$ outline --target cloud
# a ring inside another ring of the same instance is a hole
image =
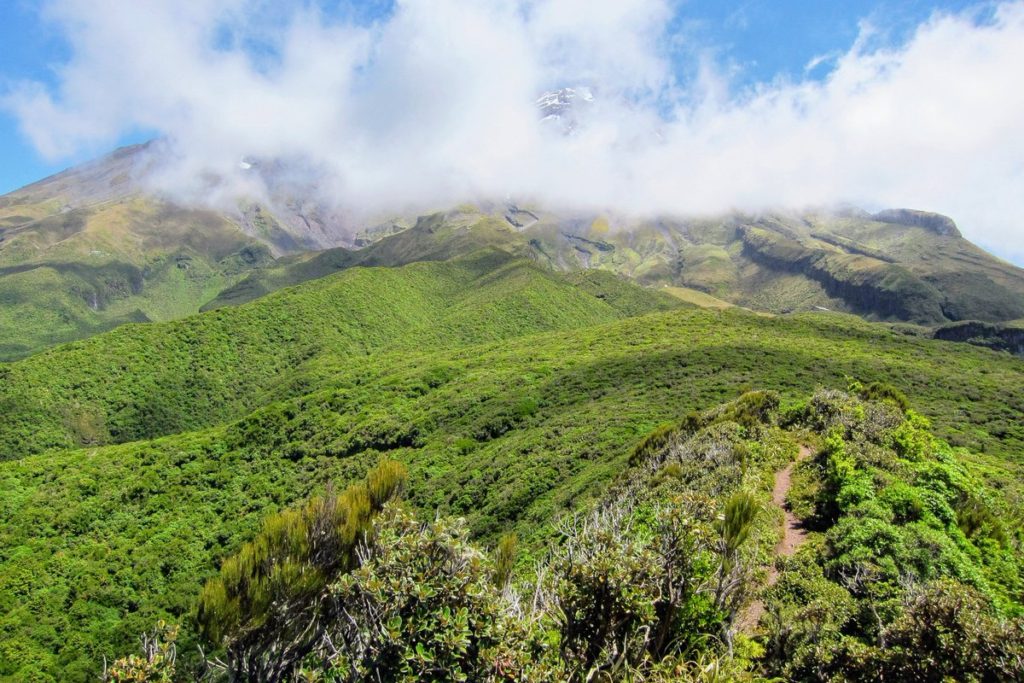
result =
[[[58,158],[98,144],[111,144],[128,130],[155,130],[169,141],[175,161],[159,178],[162,186],[180,196],[209,201],[239,192],[260,193],[259,182],[238,166],[241,158],[279,159],[338,207],[357,214],[440,206],[470,199],[515,197],[555,207],[609,209],[636,215],[710,213],[852,202],[869,208],[904,205],[953,215],[967,236],[1020,261],[1024,256],[1024,91],[1019,84],[1024,55],[1024,2],[1013,1],[959,14],[936,14],[899,45],[880,45],[866,27],[855,45],[820,64],[802,79],[735,88],[726,66],[681,64],[669,28],[685,9],[667,0],[398,0],[392,11],[372,23],[341,21],[305,1],[283,5],[252,0],[53,0],[45,15],[63,29],[71,49],[54,87],[22,82],[2,98],[41,153]],[[579,83],[598,95],[572,136],[539,121],[534,101],[543,90]],[[701,75],[685,88],[678,73],[691,68]],[[210,196],[210,175],[225,179],[216,198]]]

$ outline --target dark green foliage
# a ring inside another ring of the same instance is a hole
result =
[[[804,424],[828,430],[816,462],[809,464],[803,476],[818,476],[820,486],[803,486],[802,491],[815,497],[800,504],[824,531],[822,539],[782,577],[769,596],[768,669],[794,680],[971,680],[1012,680],[1024,672],[1022,642],[1024,591],[1019,535],[1014,541],[989,505],[997,505],[1007,513],[1013,510],[964,465],[962,456],[932,434],[927,420],[893,398],[891,389],[871,386],[859,393],[873,397],[862,401],[840,392],[819,392],[807,405]]]
[[[823,441],[815,466],[836,495],[827,532],[794,557],[778,562],[779,581],[767,592],[763,656],[751,662],[760,649],[736,634],[735,615],[752,591],[752,565],[774,541],[775,531],[760,513],[767,477],[792,455],[793,437],[778,427],[777,408],[748,421],[750,400],[742,398],[696,416],[706,427],[670,438],[659,452],[621,473],[589,514],[564,516],[549,558],[535,578],[511,582],[533,594],[528,611],[505,579],[495,591],[495,577],[508,575],[514,544],[506,535],[490,558],[472,546],[463,521],[419,523],[405,510],[384,504],[383,497],[400,489],[402,469],[391,462],[378,465],[343,508],[364,510],[360,549],[332,570],[337,576],[326,594],[321,572],[285,572],[293,557],[307,557],[302,538],[316,538],[305,519],[330,519],[318,528],[341,529],[314,498],[295,515],[275,515],[236,558],[270,547],[283,584],[271,610],[278,620],[268,652],[303,652],[301,676],[332,681],[499,680],[539,681],[740,680],[762,673],[792,680],[1013,680],[1024,671],[1024,623],[1020,619],[1020,557],[1008,552],[985,558],[957,526],[957,515],[972,516],[987,488],[949,457],[948,447],[927,433],[927,422],[884,401],[867,403],[840,392],[820,391],[807,404],[802,426],[819,425],[828,435],[800,434]],[[240,670],[247,680],[279,681],[286,670]],[[998,552],[984,520],[972,530],[980,548]],[[910,460],[898,455],[893,435],[913,432]],[[304,631],[281,627],[281,611],[302,616]],[[306,535],[281,533],[295,521]],[[223,576],[205,588],[200,606]],[[716,418],[733,415],[747,424]],[[257,630],[270,623],[252,619]],[[300,666],[293,655],[288,672]]]
[[[910,405],[904,393],[890,384],[876,381],[869,384],[861,389],[859,393],[860,398],[867,401],[890,401],[898,407],[904,412],[910,409]]]
[[[55,349],[4,368],[8,379],[0,385],[0,403],[7,417],[0,426],[0,460],[56,448],[130,441],[195,429],[239,417],[264,403],[306,392],[301,380],[307,367],[322,359],[344,364],[382,351],[448,348],[547,330],[573,328],[616,320],[625,314],[609,303],[578,290],[562,278],[500,252],[487,251],[453,263],[418,264],[402,269],[355,270],[271,296],[248,306],[209,313],[166,324],[124,327],[106,335]],[[353,447],[387,449],[415,444],[415,435],[401,425],[382,423],[363,435]],[[651,311],[665,306],[658,296],[617,280],[608,285],[631,291],[629,312],[642,311],[645,298]],[[509,422],[526,418],[538,409],[536,397],[521,397],[509,407]],[[498,433],[511,427],[498,425],[492,431]]]
[[[630,456],[629,464],[633,466],[638,465],[656,455],[661,454],[673,438],[677,436],[681,430],[681,426],[671,423],[659,426],[642,439],[633,450]],[[693,424],[692,429],[686,431],[696,431],[697,425]],[[691,426],[691,423],[686,423],[684,429]]]
[[[936,328],[933,333],[934,338],[943,340],[965,342],[997,350],[1004,351],[1020,356],[1024,356],[1024,327],[1019,320],[1005,324],[988,323],[971,320],[953,323]]]
[[[972,683],[1019,680],[1024,671],[1024,622],[1007,620],[996,614],[985,597],[973,589],[955,581],[939,580],[911,590],[892,622],[885,627],[879,637],[879,646],[844,642],[830,668],[847,681],[962,681]]]
[[[780,395],[773,391],[747,391],[736,400],[726,404],[718,410],[713,411],[706,416],[704,425],[722,422],[733,422],[746,428],[750,428],[768,423],[773,420],[780,405]]]
[[[682,310],[623,320],[604,300],[566,294],[562,284],[514,261],[498,273],[492,253],[476,272],[469,261],[347,273],[243,307],[172,324],[131,327],[0,368],[0,406],[5,457],[67,442],[96,429],[135,439],[154,427],[144,420],[160,418],[159,430],[206,428],[147,441],[46,453],[0,464],[0,675],[23,680],[40,673],[72,682],[93,679],[103,655],[132,650],[136,636],[162,617],[182,622],[181,657],[194,657],[197,636],[187,618],[202,582],[217,573],[219,561],[257,534],[260,519],[324,489],[327,481],[356,482],[384,451],[410,468],[409,503],[420,511],[464,516],[473,536],[489,543],[510,530],[520,535],[522,564],[534,559],[557,514],[589,504],[624,467],[634,446],[657,426],[736,395],[742,386],[772,387],[789,403],[821,385],[844,386],[846,376],[889,382],[911,397],[942,437],[971,449],[954,451],[959,466],[932,468],[918,475],[934,489],[948,488],[961,500],[960,469],[992,486],[974,492],[1004,524],[1005,547],[982,527],[969,539],[984,552],[992,584],[1013,585],[1019,532],[1012,502],[1021,489],[1015,462],[1024,447],[1018,416],[1024,408],[1024,370],[1017,359],[979,349],[898,335],[855,319],[826,316],[761,317],[738,311]],[[687,448],[694,458],[657,463],[672,472],[658,486],[701,486],[722,501],[785,449],[761,449],[759,430],[721,422]],[[856,400],[816,411],[806,424],[857,425]],[[870,432],[896,439],[897,409],[863,407]],[[899,441],[913,454],[917,431],[907,426]],[[949,513],[929,497],[919,498],[938,517]],[[961,502],[949,506],[955,516],[968,509]],[[728,438],[728,448],[711,448],[719,437]]]
[[[557,627],[560,665],[569,681],[604,680],[643,680],[648,676],[659,676],[659,667],[710,654],[723,655],[725,650],[720,639],[732,614],[716,599],[723,567],[736,563],[723,555],[723,546],[718,544],[712,521],[716,511],[712,500],[699,494],[681,495],[675,486],[652,488],[646,468],[632,472],[592,514],[563,523],[554,556],[538,580],[542,582],[541,602]]]
[[[766,633],[766,659],[769,670],[785,680],[806,681],[827,680],[842,639],[845,626],[855,613],[856,603],[842,586],[826,578],[820,566],[799,556],[787,562],[776,585],[769,590],[766,596],[767,613],[762,619],[762,627]]]

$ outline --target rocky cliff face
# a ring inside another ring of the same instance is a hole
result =
[[[943,295],[939,290],[925,282],[903,267],[862,255],[845,254],[805,247],[796,241],[759,228],[747,226],[742,231],[745,255],[755,262],[770,269],[806,276],[820,283],[831,296],[841,299],[855,312],[884,319],[895,319],[926,324],[933,324],[947,320],[942,309]]]
[[[965,342],[1001,351],[1005,351],[1020,356],[1024,356],[1024,327],[1012,325],[1002,325],[986,323],[978,321],[964,321],[937,328],[933,334],[934,338],[948,341]]]
[[[948,217],[938,214],[922,211],[907,209],[890,209],[873,214],[872,219],[879,222],[896,224],[914,227],[920,227],[931,231],[940,236],[961,238],[962,236],[954,221]]]

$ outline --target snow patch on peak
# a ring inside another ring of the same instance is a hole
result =
[[[595,102],[594,92],[589,87],[577,86],[548,91],[541,94],[536,100],[536,104],[541,116],[541,121],[550,124],[560,125],[564,133],[571,134],[580,126],[580,111]]]

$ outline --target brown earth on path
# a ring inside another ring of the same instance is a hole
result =
[[[784,512],[783,537],[773,550],[777,556],[791,557],[807,539],[808,535],[801,522],[791,511],[785,501],[791,486],[793,469],[799,462],[812,456],[809,446],[801,445],[797,460],[788,464],[785,468],[776,473],[774,483],[772,500],[773,504],[782,508]],[[751,602],[737,618],[736,625],[738,631],[750,633],[756,628],[764,611],[763,600],[758,599]],[[772,587],[778,579],[778,572],[773,563],[769,568],[764,588]]]

